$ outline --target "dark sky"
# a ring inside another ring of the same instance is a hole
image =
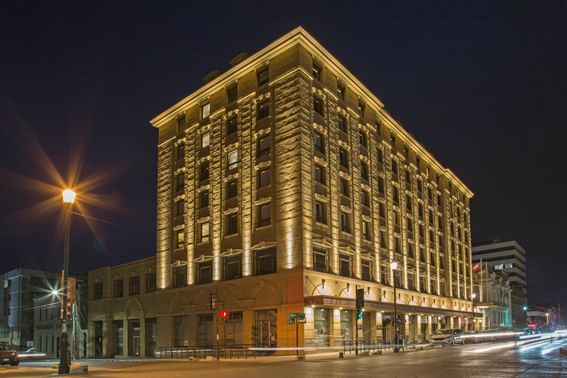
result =
[[[567,271],[565,178],[567,162],[564,151],[567,122],[567,1],[433,1],[409,1],[245,2],[227,5],[222,1],[179,2],[105,1],[95,2],[17,1],[0,4],[0,231],[0,272],[20,266],[56,270],[62,265],[62,242],[58,212],[21,212],[50,197],[13,174],[50,182],[46,160],[36,158],[39,150],[33,143],[34,138],[65,177],[70,161],[82,161],[82,178],[95,173],[114,173],[95,191],[112,209],[89,208],[97,220],[94,234],[78,216],[72,220],[71,269],[76,272],[153,255],[155,250],[156,132],[147,121],[203,84],[202,78],[213,69],[225,70],[230,59],[244,50],[251,54],[301,24],[384,102],[392,114],[444,165],[453,170],[475,193],[472,203],[472,240],[515,239],[527,249],[530,301],[567,301],[563,275]],[[79,148],[81,136],[85,136],[84,148]],[[72,151],[82,150],[82,158]]]

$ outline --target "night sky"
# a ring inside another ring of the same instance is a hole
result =
[[[29,179],[55,184],[42,149],[63,177],[67,177],[72,162],[81,162],[81,177],[108,174],[93,191],[105,206],[88,205],[93,231],[78,215],[73,218],[71,238],[71,270],[78,273],[155,254],[156,170],[157,131],[148,124],[150,119],[202,85],[202,78],[213,69],[226,70],[229,60],[242,51],[254,53],[300,24],[384,102],[391,113],[445,166],[450,168],[476,194],[471,204],[473,241],[515,239],[527,250],[529,302],[567,301],[565,286],[567,206],[565,195],[567,116],[567,1],[433,1],[413,1],[246,2],[228,5],[219,1],[148,2],[136,1],[65,2],[4,0],[0,6],[0,244],[0,272],[21,266],[55,271],[62,265],[62,238],[59,206],[38,214],[33,207],[52,196]]]

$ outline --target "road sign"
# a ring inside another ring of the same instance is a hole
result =
[[[301,320],[305,320],[305,313],[289,313],[288,318],[291,320],[297,319]]]

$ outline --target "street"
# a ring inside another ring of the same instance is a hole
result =
[[[260,357],[255,360],[197,361],[146,360],[121,361],[105,360],[88,360],[89,370],[88,376],[97,377],[163,377],[172,378],[188,376],[189,371],[191,377],[268,377],[272,378],[295,377],[487,377],[554,377],[567,376],[567,357],[559,357],[559,346],[567,346],[567,339],[555,341],[525,345],[517,347],[511,342],[475,344],[462,346],[442,347],[396,354],[388,352],[381,355],[356,357],[348,354],[345,359],[338,359],[336,353],[321,355],[310,355],[303,361],[297,361],[292,357]],[[55,370],[50,368],[56,361],[24,362],[17,367],[0,366],[0,376],[23,377],[55,375]],[[87,376],[70,374],[77,377]]]

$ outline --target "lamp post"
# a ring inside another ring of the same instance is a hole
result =
[[[475,327],[476,322],[475,315],[475,300],[477,296],[477,294],[476,293],[472,293],[471,296],[472,301],[472,305],[473,321],[472,320],[473,326],[473,331],[477,330],[476,329],[476,325]]]
[[[69,374],[70,366],[69,345],[67,331],[67,312],[68,282],[69,247],[72,206],[76,197],[76,193],[71,189],[65,189],[62,193],[64,208],[64,252],[63,275],[63,287],[61,299],[62,305],[62,320],[61,327],[60,350],[60,361],[58,371],[59,374]]]
[[[398,344],[398,328],[397,309],[397,305],[396,282],[396,271],[398,267],[398,265],[397,261],[392,261],[390,264],[391,269],[393,273],[393,280],[394,302],[394,346],[393,350],[394,352],[398,352],[399,351]]]

